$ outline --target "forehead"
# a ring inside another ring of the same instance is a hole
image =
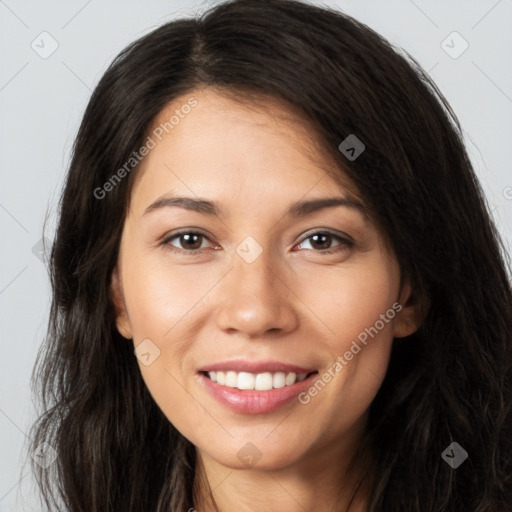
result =
[[[346,176],[323,148],[318,135],[297,109],[270,97],[258,96],[232,96],[216,89],[206,88],[185,94],[168,104],[155,119],[147,134],[157,143],[140,164],[135,181],[135,188],[146,195],[165,192],[166,187],[178,188],[190,195],[207,196],[214,195],[220,197],[228,192],[235,193],[243,188],[275,200],[280,196],[298,197],[307,194],[309,190],[334,194],[339,191],[350,192],[352,197],[358,198],[357,192]],[[192,108],[182,108],[190,103],[191,97],[196,105]]]

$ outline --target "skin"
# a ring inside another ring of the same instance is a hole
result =
[[[190,506],[201,512],[213,510],[212,497],[204,498],[210,487],[219,510],[300,512],[338,510],[347,504],[356,474],[345,474],[347,462],[364,433],[369,407],[385,376],[394,337],[408,336],[418,328],[417,312],[408,283],[401,283],[399,266],[372,222],[359,210],[345,206],[327,208],[296,219],[286,216],[287,208],[296,201],[330,197],[356,197],[345,177],[345,188],[325,173],[327,162],[312,137],[312,130],[289,108],[266,98],[267,109],[235,101],[209,87],[177,99],[155,119],[155,126],[167,120],[192,95],[199,103],[143,160],[135,179],[121,241],[119,260],[111,281],[119,332],[136,346],[148,338],[161,352],[148,367],[139,361],[140,372],[154,399],[171,423],[197,447],[197,498]],[[306,406],[295,400],[272,413],[249,415],[233,412],[215,400],[199,382],[197,371],[201,366],[238,357],[254,360],[277,360],[318,369],[320,376],[346,351],[361,332],[372,325],[397,301],[403,308]],[[197,197],[219,202],[226,215],[210,216],[175,206],[159,208],[145,214],[148,205],[169,194]],[[263,248],[259,257],[249,264],[236,253],[236,248],[249,235]],[[180,228],[205,231],[206,237],[198,237],[196,245],[203,251],[192,256],[183,237],[169,237]],[[249,468],[236,454],[248,441],[257,447],[262,456],[255,466]],[[327,231],[354,239],[352,247],[334,237],[315,242],[310,236]],[[363,510],[365,495],[361,493],[349,511]],[[333,254],[324,253],[331,248],[341,249]]]

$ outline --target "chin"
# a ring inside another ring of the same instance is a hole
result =
[[[300,447],[272,445],[256,440],[254,442],[246,441],[241,443],[234,441],[230,447],[225,446],[213,451],[211,449],[207,452],[209,457],[213,459],[218,463],[233,470],[246,469],[250,469],[268,471],[273,471],[283,469],[298,462],[304,454],[304,444]]]

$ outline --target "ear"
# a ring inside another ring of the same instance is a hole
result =
[[[412,288],[409,282],[407,282],[402,285],[398,302],[401,308],[395,316],[394,329],[394,338],[400,338],[409,336],[418,330],[423,320],[423,311],[422,304],[412,292]]]
[[[110,294],[114,306],[116,326],[119,332],[125,339],[132,339],[132,333],[121,284],[118,267],[116,266],[112,273],[110,288]]]

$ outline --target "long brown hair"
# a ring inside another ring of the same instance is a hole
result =
[[[250,99],[252,92],[270,96],[298,109],[321,140],[325,153],[331,155],[358,189],[396,254],[402,273],[410,279],[418,298],[430,304],[422,327],[406,340],[395,341],[387,375],[371,407],[368,434],[360,452],[371,448],[373,463],[367,470],[372,482],[368,512],[501,512],[512,505],[512,422],[511,409],[512,296],[509,274],[510,267],[466,151],[457,118],[433,82],[413,58],[395,48],[368,27],[341,12],[291,0],[235,0],[219,4],[196,19],[180,19],[164,25],[129,45],[112,63],[93,92],[78,133],[60,205],[60,217],[50,262],[53,297],[48,332],[32,378],[43,411],[32,431],[33,448],[45,441],[56,450],[57,460],[46,469],[33,465],[46,506],[62,506],[71,512],[185,512],[192,507],[196,449],[169,422],[145,388],[132,348],[117,332],[109,292],[110,275],[116,263],[126,207],[136,167],[100,199],[97,192],[142,144],[155,116],[172,100],[199,87],[214,86]],[[366,144],[364,154],[349,162],[337,147],[352,132]],[[440,456],[454,440],[469,453],[468,459],[454,470]]]

